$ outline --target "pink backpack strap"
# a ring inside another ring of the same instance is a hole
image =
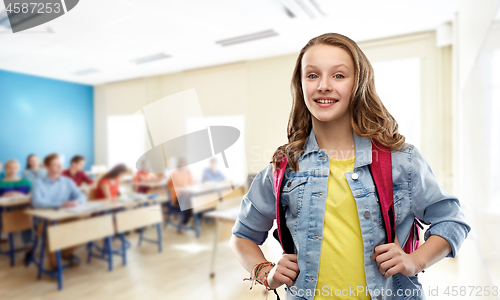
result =
[[[391,154],[388,148],[380,144],[380,143],[372,139],[372,162],[370,166],[374,182],[377,189],[378,195],[386,232],[387,242],[389,243],[393,243],[395,238],[395,230],[393,194],[392,165]]]
[[[415,217],[413,225],[412,225],[410,234],[406,243],[403,248],[404,252],[408,254],[412,253],[414,251],[419,247],[420,233],[423,228],[422,224],[421,224],[419,219]]]
[[[380,205],[384,222],[386,233],[388,243],[393,243],[395,239],[395,215],[393,195],[392,164],[390,149],[380,144],[380,143],[372,139],[372,163],[370,166],[379,197]],[[419,237],[420,231],[423,227],[417,218],[415,218],[411,228],[410,234],[403,248],[406,253],[411,253],[417,249],[419,245]]]
[[[278,168],[273,171],[273,185],[275,193],[276,213],[277,228],[277,232],[282,249],[284,252],[286,248],[284,244],[286,241],[284,242],[282,234],[282,226],[286,226],[286,224],[281,224],[284,216],[279,213],[283,213],[283,208],[281,207],[280,196],[281,185],[283,180],[285,171],[288,163],[288,158],[284,155],[279,164]]]

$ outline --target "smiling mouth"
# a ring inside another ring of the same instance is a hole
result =
[[[340,100],[332,100],[320,99],[316,99],[318,100],[313,100],[317,103],[327,104],[330,103],[335,103],[339,101]]]

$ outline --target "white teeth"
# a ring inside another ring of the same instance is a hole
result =
[[[331,103],[338,102],[338,100],[331,100],[319,99],[314,101],[317,101],[315,102],[324,103]]]

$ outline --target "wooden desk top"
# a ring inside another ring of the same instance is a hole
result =
[[[108,211],[120,208],[127,207],[134,205],[150,203],[156,202],[161,203],[168,201],[168,199],[162,195],[160,195],[154,199],[148,199],[129,201],[120,201],[120,199],[111,200],[107,199],[87,202],[93,206],[96,204],[102,204],[102,205],[90,208],[89,210],[80,212],[75,212],[68,209],[63,208],[55,209],[50,208],[46,209],[29,209],[25,210],[25,213],[32,216],[51,221],[57,221],[66,219],[75,218],[90,217],[92,213]]]
[[[217,219],[234,222],[237,218],[240,208],[243,196],[238,196],[230,198],[217,202],[216,210],[207,212],[204,216],[211,217]]]
[[[135,186],[138,186],[149,187],[153,188],[165,186],[167,185],[167,181],[165,180],[161,180],[163,181],[159,181],[141,182],[135,182],[131,183]]]
[[[240,209],[240,207],[233,207],[228,209],[222,210],[217,210],[208,212],[204,214],[207,217],[212,217],[216,219],[218,219],[230,221],[236,221],[238,213]]]
[[[15,197],[0,197],[0,207],[9,207],[26,205],[31,203],[31,196],[17,196]]]
[[[195,194],[208,192],[213,191],[219,191],[225,189],[231,189],[231,183],[228,181],[223,181],[219,182],[211,182],[201,183],[183,187],[175,187],[174,185],[174,189],[176,192],[183,191],[189,192]]]

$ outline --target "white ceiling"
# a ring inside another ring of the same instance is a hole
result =
[[[300,0],[201,0],[179,1],[151,0],[82,0],[75,8],[59,18],[31,29],[13,34],[9,28],[0,27],[0,69],[94,85],[108,82],[167,73],[221,64],[293,53],[297,53],[312,37],[328,32],[337,32],[348,36],[357,42],[379,38],[434,29],[441,24],[451,20],[459,5],[459,0],[354,0],[348,1],[306,0],[316,2],[326,16],[311,18],[305,13],[292,19],[286,14],[283,3],[293,4]],[[216,41],[272,29],[279,35],[258,40],[222,47]],[[162,52],[172,57],[138,65],[131,60]],[[100,71],[79,76],[73,73],[88,69],[96,69]],[[0,10],[5,13],[4,7],[0,5]]]

